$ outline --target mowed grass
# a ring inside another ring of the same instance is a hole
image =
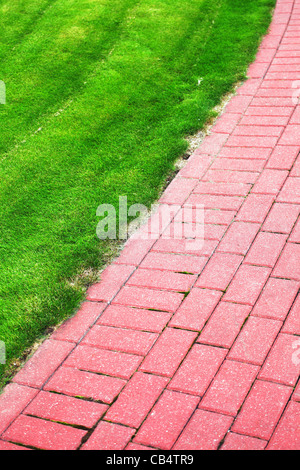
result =
[[[115,242],[99,241],[96,235],[96,208],[103,203],[118,205],[119,196],[127,196],[129,205],[138,203],[150,206],[157,198],[165,181],[174,168],[174,161],[188,148],[184,137],[200,129],[213,115],[213,109],[236,82],[244,78],[247,66],[253,59],[259,43],[269,24],[274,0],[0,0],[0,79],[7,84],[7,104],[0,107],[0,340],[6,343],[7,364],[0,367],[0,381],[7,380],[17,357],[50,327],[72,314],[84,297],[84,289],[90,279],[81,273],[100,268],[114,251]],[[82,281],[73,282],[76,277]]]

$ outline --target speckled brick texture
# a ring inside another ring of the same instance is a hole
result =
[[[300,107],[299,103],[300,57],[300,0],[278,0],[269,34],[263,39],[256,60],[249,68],[248,79],[238,90],[203,141],[160,198],[157,211],[126,244],[120,255],[103,273],[100,281],[88,290],[86,300],[76,314],[62,325],[45,341],[6,387],[0,397],[0,450],[50,449],[55,450],[281,450],[300,450]],[[204,205],[204,220],[199,223],[194,214],[186,221],[185,216],[194,204]],[[204,232],[204,243],[196,234]],[[172,214],[166,223],[165,214]]]

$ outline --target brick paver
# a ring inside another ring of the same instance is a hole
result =
[[[127,243],[117,259],[103,271],[100,282],[89,288],[86,300],[76,314],[61,326],[44,342],[5,388],[0,398],[0,450],[52,449],[115,450],[197,450],[231,450],[300,449],[300,155],[300,109],[299,105],[300,53],[300,0],[278,0],[269,34],[262,41],[256,60],[249,68],[248,79],[237,91],[209,133],[160,198],[157,211]],[[203,206],[204,217],[200,222],[192,208],[196,204]]]

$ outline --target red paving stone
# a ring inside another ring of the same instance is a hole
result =
[[[118,395],[126,384],[126,381],[121,379],[87,372],[68,367],[61,367],[53,376],[43,389],[70,396],[87,398],[106,403],[111,403]]]
[[[243,325],[251,310],[251,306],[225,302],[220,302],[202,332],[198,340],[199,343],[209,344],[229,349],[238,335]]]
[[[107,410],[108,406],[103,404],[87,401],[63,395],[41,391],[37,396],[27,407],[24,412],[27,415],[43,418],[47,420],[55,421],[72,425],[81,426],[92,428],[104,414]]]
[[[259,367],[254,365],[245,363],[228,360],[226,360],[222,366],[204,397],[200,403],[200,408],[227,415],[236,416],[239,410],[259,371]]]
[[[172,391],[166,390],[156,404],[144,423],[142,425],[134,439],[134,442],[148,446],[157,447],[161,449],[167,450],[171,449],[180,434],[196,408],[199,401],[199,397],[176,392]]]
[[[274,320],[256,317],[250,317],[244,327],[230,351],[228,358],[231,359],[254,364],[262,365],[275,340],[277,335],[282,327],[282,323],[276,320]]]
[[[292,388],[269,382],[265,382],[257,380],[250,392],[231,430],[237,433],[255,437],[266,440],[270,440],[275,427],[278,422],[285,407],[292,393]]]
[[[217,305],[222,295],[221,292],[214,290],[194,288],[186,298],[170,322],[170,326],[177,328],[200,331],[203,327]]]
[[[101,421],[95,430],[84,445],[82,446],[82,450],[123,450],[129,442],[135,431],[134,429],[116,424]]]
[[[0,398],[0,450],[52,449],[115,450],[217,450],[300,449],[300,443],[300,161],[300,119],[299,94],[296,86],[300,71],[300,0],[278,0],[268,35],[263,39],[256,60],[248,69],[249,79],[239,88],[199,148],[192,155],[162,195],[156,211],[136,234],[130,238],[117,258],[103,271],[99,282],[88,289],[87,298],[76,314],[61,325],[37,350],[5,388]],[[203,208],[200,221],[196,207]]]
[[[270,212],[263,226],[263,230],[269,232],[290,234],[299,215],[300,211],[300,207],[299,205],[280,203],[275,203]],[[293,234],[289,241],[295,241],[297,240],[292,240]]]
[[[15,443],[27,445],[38,449],[51,450],[74,450],[78,448],[87,431],[82,430],[72,427],[53,422],[31,417],[20,415],[4,434],[2,439],[12,441]]]
[[[232,418],[223,415],[202,410],[197,410],[173,448],[175,450],[217,450],[218,447],[224,436],[230,427],[232,422]]]
[[[282,332],[296,335],[300,336],[300,296],[298,296],[284,324]]]
[[[228,433],[222,446],[220,450],[246,450],[250,451],[259,450],[264,450],[268,442],[259,439],[230,432]]]
[[[300,446],[300,428],[299,424],[300,418],[300,403],[290,402],[274,433],[267,448],[267,449],[272,450],[299,450]]]
[[[284,279],[270,278],[252,312],[252,315],[284,321],[285,320],[298,292],[300,286],[299,282]]]
[[[197,344],[196,343],[190,351],[188,355],[181,365],[167,388],[182,392],[200,396],[204,394],[210,383],[213,379],[228,352],[224,349]]]

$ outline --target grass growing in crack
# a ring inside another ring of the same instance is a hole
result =
[[[99,242],[95,234],[97,222],[96,209],[102,202],[118,206],[119,195],[127,195],[129,204],[138,203],[150,206],[156,199],[166,179],[174,169],[174,161],[188,149],[185,137],[202,128],[213,115],[213,109],[236,82],[244,78],[246,67],[253,59],[261,36],[266,32],[275,0],[138,0],[65,0],[0,0],[0,79],[6,83],[8,104],[0,106],[0,137],[0,340],[6,342],[7,366],[0,366],[0,378],[13,363],[50,325],[54,325],[72,313],[82,300],[87,282],[69,282],[70,279],[82,279],[82,272],[100,269],[114,251],[112,242]]]

